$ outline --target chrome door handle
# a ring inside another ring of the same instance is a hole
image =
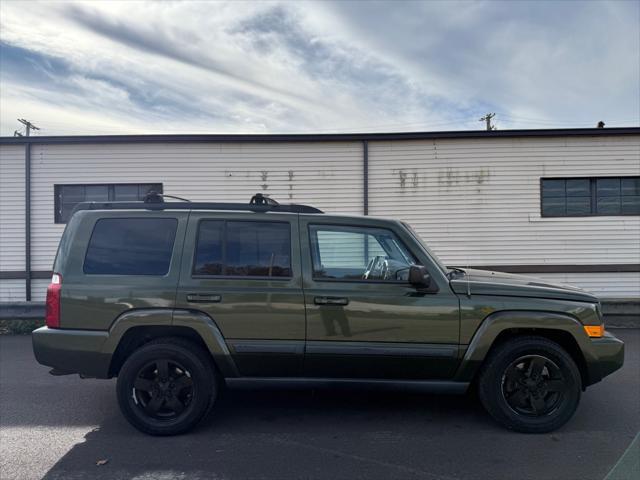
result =
[[[318,296],[314,297],[314,303],[317,305],[338,305],[345,306],[349,304],[349,299],[345,297]]]
[[[188,302],[199,303],[219,303],[222,299],[221,295],[215,294],[187,294],[186,298]]]

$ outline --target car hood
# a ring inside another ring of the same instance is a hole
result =
[[[472,269],[463,269],[465,274],[460,273],[452,279],[450,283],[454,291],[459,294],[513,296],[560,299],[593,303],[598,303],[598,298],[591,294],[579,288],[571,286],[551,283],[538,278],[492,271]]]

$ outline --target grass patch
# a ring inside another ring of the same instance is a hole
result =
[[[19,320],[0,320],[0,334],[26,335],[31,334],[32,331],[44,325],[44,320],[40,319],[21,319]]]

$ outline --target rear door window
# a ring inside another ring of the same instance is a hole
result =
[[[193,273],[197,275],[216,275],[246,277],[291,277],[291,235],[289,222],[234,221],[203,220],[199,226],[196,252]]]
[[[130,275],[166,275],[169,270],[178,221],[174,218],[105,218],[97,221],[90,239],[85,258],[83,270],[85,274]]]
[[[224,230],[224,221],[204,220],[199,225],[194,273],[200,275],[223,275],[224,271],[224,254],[223,250]]]

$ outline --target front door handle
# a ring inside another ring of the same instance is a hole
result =
[[[222,296],[217,294],[187,294],[186,298],[188,302],[199,303],[218,303],[222,301]]]
[[[314,303],[317,305],[338,305],[345,306],[349,304],[349,299],[345,297],[318,296],[314,297]]]

